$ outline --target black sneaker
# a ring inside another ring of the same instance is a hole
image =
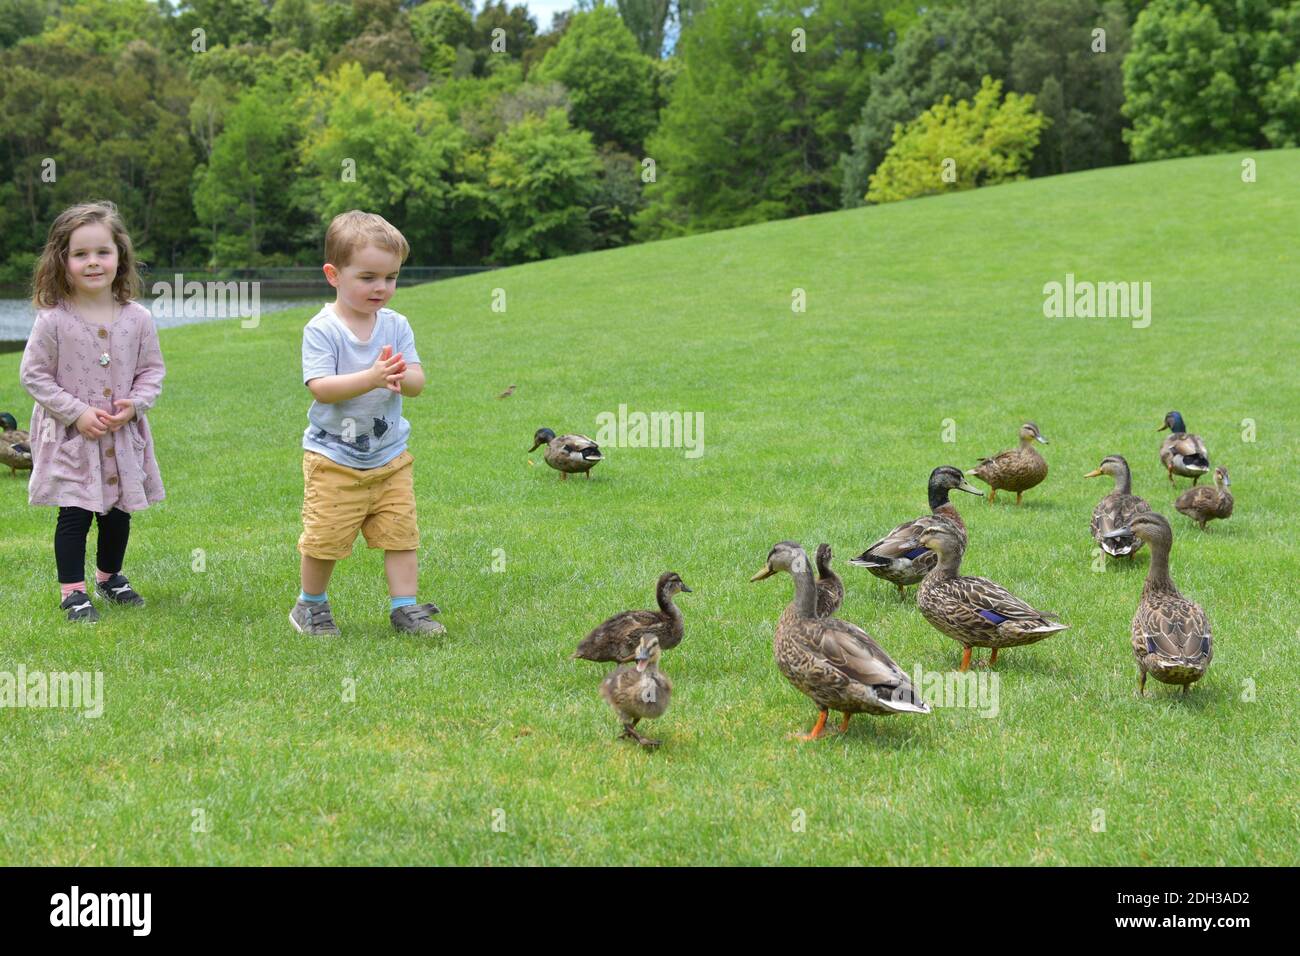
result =
[[[89,596],[85,591],[77,590],[69,594],[60,604],[60,608],[67,611],[67,619],[72,622],[89,623],[96,623],[99,619],[99,614],[91,602]]]
[[[131,588],[127,579],[118,572],[105,581],[96,583],[96,587],[101,596],[114,604],[126,606],[144,606],[145,600]]]

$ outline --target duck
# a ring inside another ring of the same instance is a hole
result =
[[[560,472],[560,476],[563,481],[571,473],[583,473],[590,479],[590,470],[604,458],[596,442],[586,436],[575,434],[569,434],[557,437],[554,431],[544,427],[536,431],[530,452],[541,446],[545,445],[544,459],[550,467]]]
[[[972,647],[991,648],[988,666],[994,666],[999,649],[1033,644],[1068,628],[1051,614],[1036,609],[1000,585],[986,578],[959,575],[965,547],[961,537],[949,521],[939,518],[927,518],[918,522],[916,544],[937,552],[937,566],[922,581],[917,594],[917,603],[922,614],[931,625],[964,646],[959,670],[966,672],[971,664]]]
[[[1230,482],[1227,467],[1217,466],[1214,473],[1215,487],[1194,487],[1186,490],[1177,499],[1174,506],[1177,511],[1196,521],[1203,532],[1208,520],[1229,518],[1233,512],[1234,500],[1229,490]]]
[[[647,635],[655,635],[662,650],[672,649],[680,643],[684,634],[684,624],[681,610],[674,605],[673,598],[679,592],[692,593],[692,589],[685,584],[678,573],[669,570],[659,576],[656,586],[656,598],[660,610],[629,610],[610,617],[590,632],[579,644],[571,658],[593,661],[611,661],[624,663],[632,660],[642,638]]]
[[[1205,675],[1214,654],[1211,628],[1201,607],[1185,598],[1178,590],[1169,574],[1169,559],[1173,538],[1172,528],[1164,516],[1155,511],[1137,514],[1126,528],[1116,529],[1116,534],[1131,534],[1147,542],[1151,551],[1151,560],[1140,601],[1131,625],[1132,646],[1139,670],[1138,696],[1145,696],[1145,685],[1148,675],[1163,683],[1182,686],[1184,694]]]
[[[831,546],[826,543],[820,543],[815,553],[816,566],[818,570],[817,591],[817,617],[832,617],[842,604],[844,596],[844,588],[841,578],[830,568],[833,555]]]
[[[1199,477],[1209,471],[1210,465],[1208,452],[1201,436],[1188,433],[1181,414],[1176,411],[1169,411],[1165,417],[1164,424],[1156,431],[1171,430],[1171,434],[1162,441],[1160,452],[1160,461],[1167,469],[1169,481],[1173,484],[1175,474],[1193,479],[1193,487],[1199,482]]]
[[[835,617],[817,617],[817,589],[805,550],[796,541],[780,541],[770,549],[764,567],[749,579],[754,583],[784,571],[794,578],[795,597],[778,620],[773,639],[773,651],[779,671],[797,689],[814,701],[820,713],[811,732],[797,736],[802,740],[816,740],[825,735],[828,712],[833,709],[843,714],[839,732],[846,732],[853,713],[884,715],[906,713],[929,714],[930,710],[905,673],[871,637],[858,626]]]
[[[667,675],[658,669],[661,652],[660,640],[654,634],[644,634],[638,642],[634,655],[634,663],[621,665],[605,677],[600,686],[600,693],[617,715],[624,728],[618,739],[631,738],[643,747],[650,749],[660,746],[661,741],[645,737],[636,730],[636,724],[643,719],[654,719],[664,715],[669,705],[673,686]]]
[[[937,558],[933,551],[910,544],[915,536],[914,520],[900,525],[871,545],[858,556],[849,560],[851,565],[867,568],[873,575],[895,584],[898,589],[900,600],[907,600],[905,586],[917,583],[936,566]],[[959,531],[964,544],[966,540],[966,528],[959,513],[949,500],[949,490],[960,490],[983,498],[983,492],[966,481],[960,469],[953,466],[939,466],[932,471],[928,480],[928,498],[932,516],[940,516],[952,522]]]
[[[1126,459],[1119,455],[1107,455],[1096,469],[1086,474],[1085,479],[1108,475],[1114,478],[1115,483],[1113,491],[1101,499],[1093,513],[1090,528],[1094,539],[1103,552],[1114,557],[1126,556],[1131,557],[1142,547],[1142,540],[1129,536],[1121,536],[1110,533],[1119,528],[1126,527],[1135,514],[1151,511],[1147,501],[1131,493],[1131,471]]]
[[[989,504],[993,503],[997,490],[1015,491],[1017,505],[1021,504],[1023,492],[1040,484],[1047,477],[1048,465],[1046,461],[1033,446],[1035,442],[1050,444],[1033,421],[1026,421],[1019,430],[1019,448],[1002,451],[990,458],[981,458],[978,467],[967,471],[990,486]]]
[[[29,432],[17,428],[17,421],[11,413],[0,413],[0,465],[11,467],[11,477],[16,477],[19,470],[31,470],[33,466]]]

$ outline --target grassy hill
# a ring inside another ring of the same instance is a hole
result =
[[[567,258],[406,290],[393,303],[411,319],[431,386],[408,405],[422,532],[422,598],[439,602],[449,635],[431,644],[391,634],[380,554],[362,548],[338,568],[330,592],[343,639],[303,639],[286,621],[297,591],[301,437],[309,398],[298,377],[302,310],[268,316],[251,331],[232,321],[162,332],[169,376],[151,419],[169,498],[136,517],[126,571],[150,604],[137,612],[107,610],[94,630],[64,624],[56,607],[51,510],[27,508],[24,483],[0,475],[3,669],[103,671],[106,713],[97,721],[59,710],[0,710],[0,863],[461,863],[1262,864],[1294,862],[1300,726],[1295,704],[1300,572],[1292,473],[1300,454],[1295,366],[1300,150],[1258,153],[1258,182],[1242,183],[1238,155],[1108,169]],[[772,627],[792,592],[789,577],[747,584],[775,540],[833,543],[848,595],[839,615],[866,628],[907,672],[955,669],[961,651],[884,583],[845,562],[894,525],[924,512],[928,471],[1010,447],[1024,418],[1042,426],[1051,474],[1020,506],[957,495],[971,535],[964,571],[993,578],[1072,625],[1059,637],[1000,656],[998,716],[939,706],[930,717],[856,718],[846,735],[804,745],[785,738],[812,725],[816,709],[780,677],[771,655]],[[1185,700],[1161,685],[1139,700],[1128,632],[1148,560],[1096,572],[1088,517],[1110,482],[1081,477],[1112,452],[1129,457],[1135,489],[1174,525],[1173,578],[1209,614],[1217,646],[1210,673]],[[685,578],[686,639],[662,661],[676,688],[670,712],[648,731],[665,743],[653,754],[628,746],[597,690],[604,666],[568,660],[573,644],[609,613],[651,605],[654,578],[670,568]],[[537,427],[595,433],[597,414],[628,410],[703,413],[705,454],[692,460],[681,448],[609,448],[593,479],[563,482],[526,450]],[[1237,513],[1202,533],[1173,510],[1155,428],[1176,408],[1233,475]],[[1043,285],[1081,280],[1151,282],[1152,321],[1044,317]],[[0,406],[29,417],[14,355],[0,355]],[[493,288],[505,289],[507,312],[491,311]],[[807,312],[791,311],[793,289],[806,291]]]

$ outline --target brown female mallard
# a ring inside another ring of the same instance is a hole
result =
[[[673,687],[668,677],[658,669],[661,650],[659,640],[652,634],[644,634],[638,643],[633,655],[635,663],[622,665],[606,676],[600,687],[601,694],[618,716],[623,725],[623,731],[618,737],[635,739],[641,746],[648,748],[659,747],[660,741],[643,737],[635,728],[639,720],[659,718],[667,711]]]
[[[1187,433],[1181,414],[1176,411],[1169,411],[1165,417],[1164,423],[1157,431],[1170,429],[1171,433],[1162,443],[1160,450],[1160,461],[1167,469],[1169,481],[1173,484],[1175,474],[1193,478],[1193,486],[1197,484],[1199,477],[1208,471],[1210,467],[1208,452],[1201,436]]]
[[[817,617],[832,617],[842,604],[844,596],[844,587],[841,579],[831,568],[833,553],[830,544],[820,543],[816,551],[816,564],[818,572],[817,591]]]
[[[1113,556],[1131,556],[1142,547],[1142,540],[1133,537],[1113,534],[1115,530],[1127,526],[1135,514],[1150,511],[1149,505],[1141,498],[1131,494],[1131,471],[1125,459],[1118,455],[1104,457],[1098,468],[1083,477],[1090,478],[1106,475],[1113,476],[1115,483],[1113,491],[1102,499],[1094,510],[1091,522],[1091,532],[1095,540],[1104,553]]]
[[[1211,629],[1203,611],[1199,606],[1183,597],[1170,577],[1168,560],[1173,537],[1169,522],[1160,513],[1146,512],[1135,516],[1129,527],[1115,532],[1132,534],[1146,541],[1151,548],[1151,560],[1141,598],[1131,626],[1132,645],[1139,669],[1138,695],[1143,696],[1148,674],[1163,683],[1182,686],[1186,694],[1190,685],[1204,676],[1213,656]]]
[[[574,434],[558,436],[550,428],[540,428],[535,433],[533,446],[529,450],[530,452],[545,444],[544,459],[548,465],[559,472],[562,480],[567,479],[568,473],[585,473],[590,480],[590,470],[604,458],[596,442],[585,436]]]
[[[805,550],[795,542],[785,540],[772,547],[764,567],[749,580],[759,581],[785,570],[794,578],[795,596],[779,618],[772,644],[778,668],[790,683],[816,703],[820,714],[811,732],[799,738],[813,741],[824,734],[829,709],[843,713],[840,731],[846,731],[852,714],[930,713],[930,709],[915,690],[907,676],[865,631],[853,624],[833,617],[817,617],[817,589]]]
[[[1034,447],[1034,442],[1049,444],[1048,440],[1042,436],[1037,425],[1031,421],[1023,424],[1019,431],[1020,444],[1017,449],[1003,451],[990,458],[982,458],[978,467],[967,471],[990,486],[989,503],[993,503],[997,490],[1015,491],[1016,503],[1020,505],[1023,492],[1041,483],[1048,474],[1048,466],[1045,460]]]
[[[1175,502],[1175,510],[1196,521],[1203,532],[1208,520],[1229,518],[1233,512],[1234,498],[1228,490],[1230,483],[1227,469],[1222,466],[1217,466],[1214,475],[1215,487],[1193,487],[1182,493]]]
[[[950,522],[941,518],[927,518],[918,520],[917,544],[935,551],[938,556],[937,567],[924,578],[918,591],[917,602],[922,614],[931,625],[964,646],[960,671],[969,670],[973,646],[992,648],[987,665],[994,666],[999,649],[1034,644],[1069,626],[1054,620],[1055,616],[1037,610],[995,582],[981,577],[963,576],[959,573],[965,545]]]
[[[914,520],[898,526],[855,558],[848,560],[851,565],[867,568],[874,575],[897,585],[900,600],[906,600],[905,586],[919,582],[937,563],[936,554],[913,543],[915,537]],[[951,520],[959,531],[964,544],[966,537],[966,528],[959,513],[949,500],[949,490],[960,490],[982,497],[983,493],[966,481],[960,469],[952,466],[940,466],[931,472],[928,482],[928,497],[932,515]]]
[[[659,610],[629,610],[611,617],[595,628],[581,641],[572,657],[585,660],[626,662],[632,660],[642,637],[655,636],[661,649],[671,649],[679,644],[684,634],[684,626],[681,612],[673,602],[673,596],[679,592],[692,593],[677,573],[670,571],[659,576],[656,587],[656,596]]]

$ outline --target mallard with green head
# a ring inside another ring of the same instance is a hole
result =
[[[652,633],[642,636],[634,652],[634,663],[622,665],[606,676],[600,687],[601,694],[618,716],[623,726],[620,738],[631,738],[645,748],[658,747],[662,742],[642,736],[635,728],[640,720],[658,718],[666,712],[671,698],[672,684],[668,677],[658,668],[661,651],[658,639]]]
[[[1140,601],[1131,626],[1132,645],[1139,669],[1138,695],[1143,696],[1148,674],[1163,683],[1182,686],[1185,694],[1190,685],[1204,677],[1213,656],[1211,628],[1201,607],[1183,597],[1170,577],[1169,560],[1173,537],[1169,522],[1160,513],[1146,512],[1135,516],[1129,526],[1116,532],[1135,535],[1148,543],[1151,550],[1151,560]]]
[[[18,429],[16,419],[9,413],[0,413],[0,466],[8,466],[11,470],[11,477],[16,477],[18,470],[32,470],[33,464],[29,432]]]
[[[1229,491],[1230,481],[1227,469],[1222,466],[1217,466],[1214,475],[1215,487],[1193,487],[1183,492],[1175,502],[1175,509],[1198,523],[1200,529],[1204,532],[1207,521],[1218,519],[1222,520],[1230,517],[1233,511],[1234,499]]]
[[[1171,434],[1162,441],[1160,452],[1160,461],[1167,469],[1169,481],[1173,484],[1175,474],[1193,478],[1193,486],[1197,484],[1199,477],[1209,471],[1210,465],[1207,448],[1200,436],[1188,433],[1181,414],[1176,411],[1169,411],[1165,417],[1164,424],[1156,431],[1171,430]]]
[[[1098,468],[1086,474],[1085,479],[1108,475],[1114,478],[1114,489],[1100,501],[1094,510],[1091,522],[1091,532],[1098,545],[1104,553],[1116,557],[1125,556],[1130,557],[1142,547],[1142,540],[1134,537],[1113,534],[1117,529],[1126,527],[1136,514],[1150,511],[1149,505],[1141,498],[1131,493],[1131,471],[1124,457],[1111,454],[1103,459]]]
[[[1000,649],[1035,643],[1069,627],[1050,614],[1037,610],[998,584],[986,578],[960,575],[965,544],[950,522],[940,518],[927,518],[919,522],[916,544],[937,552],[937,567],[922,580],[916,600],[922,614],[931,625],[964,646],[960,670],[969,670],[973,646],[991,648],[988,665],[993,667]]]
[[[917,583],[936,566],[937,558],[934,552],[914,544],[916,519],[898,526],[859,555],[849,560],[851,565],[867,568],[873,575],[895,584],[901,600],[906,600],[905,586]],[[928,482],[928,498],[932,516],[938,516],[950,520],[958,530],[964,543],[966,539],[966,528],[959,513],[949,500],[950,490],[959,490],[981,497],[984,493],[966,481],[960,469],[952,466],[940,466],[931,472]]]
[[[550,467],[560,472],[561,480],[567,479],[569,473],[583,473],[590,479],[590,470],[604,458],[596,442],[583,435],[570,434],[557,437],[554,431],[548,428],[541,428],[536,431],[530,452],[541,446],[545,446],[544,459]]]
[[[626,662],[631,660],[641,640],[648,636],[654,636],[662,649],[671,649],[679,644],[684,634],[684,624],[681,610],[674,605],[673,598],[677,593],[692,591],[676,572],[668,571],[659,576],[656,587],[657,610],[629,610],[610,617],[595,628],[581,641],[572,657],[585,660]]]
[[[979,466],[967,472],[988,484],[991,489],[988,500],[991,505],[998,490],[1015,491],[1017,506],[1021,503],[1023,492],[1041,483],[1048,474],[1048,464],[1034,446],[1035,442],[1045,444],[1049,443],[1033,421],[1023,423],[1019,431],[1019,446],[1015,449],[1002,451],[990,458],[981,458]]]
[[[828,711],[835,710],[843,715],[839,730],[846,731],[853,713],[887,714],[931,712],[906,675],[864,630],[849,622],[832,617],[817,617],[817,587],[806,553],[798,543],[784,540],[771,548],[764,567],[749,579],[757,582],[784,570],[794,578],[795,597],[778,619],[772,647],[778,668],[793,686],[814,701],[820,712],[813,729],[799,739],[813,740],[825,735]]]

